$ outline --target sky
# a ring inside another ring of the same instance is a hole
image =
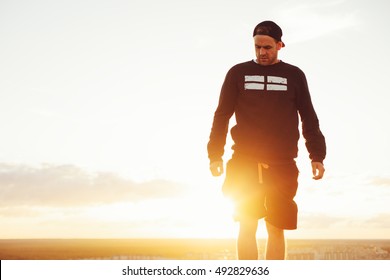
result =
[[[310,161],[302,138],[299,143],[298,166],[300,170],[299,188],[296,200],[299,206],[298,230],[286,232],[287,238],[323,238],[382,239],[390,237],[390,180],[389,147],[390,93],[386,86],[389,72],[390,55],[387,49],[390,42],[389,2],[382,0],[281,1],[229,0],[150,1],[140,0],[81,0],[55,1],[0,0],[0,210],[1,238],[235,238],[238,225],[232,219],[232,205],[221,193],[222,177],[211,177],[206,147],[222,83],[227,71],[234,65],[254,58],[252,30],[262,20],[273,20],[282,27],[286,46],[279,53],[279,59],[299,67],[305,72],[322,131],[326,138],[328,151],[325,178],[319,182],[311,179]],[[232,141],[228,137],[224,162],[230,158]],[[259,225],[258,237],[265,237],[264,223]]]

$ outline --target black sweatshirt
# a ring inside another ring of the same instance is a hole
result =
[[[306,141],[306,146],[312,161],[321,162],[325,159],[326,151],[325,139],[320,130],[317,116],[313,107],[305,75],[298,67],[282,62],[267,66],[262,66],[253,61],[249,61],[234,66],[228,72],[222,87],[218,106],[215,113],[209,141],[207,146],[210,162],[222,160],[230,118],[234,112],[236,119],[236,125],[230,130],[234,143],[233,150],[237,153],[250,156],[264,162],[281,161],[288,161],[297,157],[298,149],[299,131],[298,127],[299,123],[298,113],[302,122],[302,133]]]

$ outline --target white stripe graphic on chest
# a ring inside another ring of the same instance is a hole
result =
[[[246,90],[264,90],[265,85],[260,83],[245,83],[245,85],[244,85]]]
[[[267,76],[267,81],[268,83],[281,84],[287,85],[287,78],[280,77],[274,76]]]
[[[267,90],[272,91],[287,91],[287,85],[273,84],[267,84]]]
[[[245,82],[263,82],[265,81],[265,77],[264,76],[256,75],[245,75]]]

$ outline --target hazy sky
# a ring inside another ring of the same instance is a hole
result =
[[[272,19],[282,27],[286,46],[279,54],[282,60],[300,67],[306,74],[313,100],[328,147],[325,178],[318,183],[311,179],[308,155],[301,140],[298,162],[301,173],[297,200],[299,207],[299,230],[287,234],[291,238],[390,238],[390,177],[389,150],[390,92],[387,88],[390,34],[389,2],[382,0],[362,1],[350,0],[318,1],[306,0],[277,2],[253,0],[232,1],[82,0],[55,1],[0,0],[0,208],[1,238],[58,237],[230,237],[236,236],[236,226],[230,216],[230,205],[222,196],[220,189],[223,178],[214,178],[209,174],[206,146],[223,79],[230,66],[254,58],[252,30],[259,21]],[[226,147],[225,161],[229,160],[231,140]]]

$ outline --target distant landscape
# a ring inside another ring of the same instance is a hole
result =
[[[221,260],[236,259],[236,245],[234,239],[31,239],[27,240],[17,239],[0,239],[0,260],[73,260],[92,259],[97,260],[101,259],[116,260],[157,260],[161,259],[190,260]],[[296,239],[288,241],[288,259],[293,260],[390,260],[390,240],[302,240]],[[265,240],[259,239],[259,258],[264,259],[264,250]]]

